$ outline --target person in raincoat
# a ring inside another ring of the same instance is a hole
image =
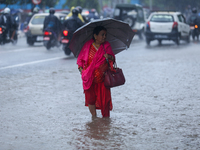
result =
[[[73,15],[72,10],[76,7],[73,6],[72,8],[71,6],[70,13],[66,16],[65,20],[66,20]],[[78,17],[84,24],[85,22],[81,14],[79,12],[78,15]]]
[[[77,60],[78,68],[81,74],[82,78],[83,87],[85,95],[85,106],[89,106],[89,110],[93,117],[96,117],[96,109],[100,109],[103,117],[110,117],[110,110],[112,110],[112,106],[111,93],[110,88],[106,88],[104,85],[104,75],[106,71],[108,68],[108,61],[112,67],[115,60],[115,56],[112,50],[110,43],[106,41],[107,29],[102,26],[98,26],[94,28],[93,33],[93,38],[85,43],[81,50]]]
[[[64,26],[67,27],[68,30],[73,33],[80,27],[83,25],[84,25],[82,21],[78,18],[78,14],[79,12],[75,7],[72,11],[72,13],[73,15],[66,20],[64,22]]]

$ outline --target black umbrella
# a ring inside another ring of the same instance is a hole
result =
[[[73,53],[75,57],[78,57],[79,53],[80,53],[81,49],[85,43],[86,42],[92,38],[93,30],[96,26],[104,26],[107,30],[107,37],[106,41],[108,41],[111,45],[114,54],[116,54],[128,48],[129,48],[131,42],[134,36],[134,33],[131,28],[127,23],[110,18],[106,18],[104,19],[100,19],[94,20],[86,24],[75,31],[71,41],[69,47]]]

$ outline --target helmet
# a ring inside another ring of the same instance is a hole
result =
[[[197,9],[195,7],[192,9],[192,13],[197,13]]]
[[[10,14],[10,7],[9,9],[8,7],[4,9],[4,13],[6,14]]]
[[[38,13],[39,12],[39,8],[37,7],[36,6],[33,10],[33,13]]]
[[[75,8],[72,10],[72,14],[78,16],[79,11]]]
[[[82,11],[82,7],[81,6],[77,6],[76,8],[79,12],[81,15]]]
[[[55,9],[54,8],[50,8],[49,11],[50,14],[54,14],[55,13]]]

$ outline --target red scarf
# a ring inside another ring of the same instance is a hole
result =
[[[114,54],[111,47],[110,43],[108,42],[107,41],[100,45],[100,46],[93,59],[92,63],[85,69],[85,67],[88,63],[88,59],[90,47],[91,45],[94,41],[92,38],[91,40],[87,41],[82,48],[77,60],[77,64],[83,68],[82,74],[83,88],[85,90],[89,89],[92,84],[94,77],[94,71],[98,68],[104,63],[105,59],[104,55],[106,50],[106,53],[110,55],[111,55],[115,58]],[[105,47],[105,51],[104,49]]]

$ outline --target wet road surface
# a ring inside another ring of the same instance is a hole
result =
[[[84,106],[84,97],[80,75],[77,69],[76,60],[73,56],[65,56],[63,52],[56,49],[48,51],[42,46],[27,47],[26,44],[20,43],[16,49],[22,49],[24,45],[28,50],[11,52],[15,49],[8,45],[0,50],[0,150],[46,150],[87,149],[152,150],[168,149],[193,150],[200,149],[200,64],[199,60],[200,52],[200,43],[196,43],[192,42],[189,44],[182,43],[179,47],[172,42],[163,42],[163,46],[158,46],[156,42],[147,47],[145,43],[140,41],[134,40],[130,48],[116,55],[117,65],[122,68],[126,78],[126,84],[112,89],[113,108],[110,118],[102,118],[100,111],[97,112],[98,118],[92,119],[90,114],[88,108]]]

